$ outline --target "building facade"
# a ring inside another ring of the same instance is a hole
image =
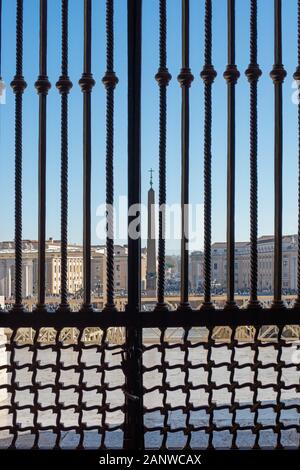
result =
[[[12,248],[0,249],[0,295],[6,298],[10,298],[13,296],[15,288],[15,254]],[[23,258],[22,273],[23,277],[22,294],[23,298],[27,298],[34,295],[34,260],[37,254],[38,253],[30,250],[24,250],[23,254]]]
[[[271,293],[273,289],[274,240],[273,236],[263,236],[258,239],[258,291],[261,293]],[[292,293],[296,291],[297,285],[297,257],[298,243],[297,236],[293,235],[288,235],[283,237],[282,242],[282,267],[283,271],[282,290]],[[235,248],[235,287],[236,291],[248,291],[250,287],[250,242],[237,242]],[[211,270],[212,288],[217,291],[220,290],[226,291],[227,269],[227,250],[226,243],[213,243],[211,252],[212,256]],[[190,281],[192,289],[198,289],[203,283],[203,253],[199,252],[192,252],[190,258]]]
[[[73,250],[69,247],[67,262],[67,289],[70,294],[75,294],[82,289],[83,281],[83,265],[82,250]],[[60,295],[61,277],[61,259],[59,251],[47,251],[46,256],[46,295]],[[34,279],[34,290],[37,286],[37,277],[35,274]],[[35,263],[37,266],[37,259],[35,259]]]
[[[38,241],[23,241],[23,298],[35,297],[37,293],[38,283]],[[15,288],[15,255],[13,242],[0,242],[0,296],[4,296],[5,299],[13,299]],[[61,283],[61,267],[60,242],[52,239],[46,242],[46,296],[59,296]],[[68,247],[67,272],[67,286],[69,294],[81,296],[83,287],[83,254],[81,245],[70,245]],[[106,286],[106,246],[93,246],[91,250],[91,289],[93,294],[100,297],[105,294]],[[127,246],[115,245],[114,254],[114,269],[115,291],[120,293],[126,295],[128,286],[128,275],[127,271],[128,251]],[[141,277],[142,283],[141,287],[144,291],[146,284],[146,264],[147,256],[144,248],[141,255]]]

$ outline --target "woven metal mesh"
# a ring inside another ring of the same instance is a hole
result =
[[[262,448],[299,447],[300,429],[299,425],[300,399],[300,368],[298,359],[299,327],[264,327],[259,330],[253,328],[219,329],[188,328],[147,330],[144,336],[143,367],[144,389],[144,420],[145,444],[147,448]],[[155,335],[157,340],[149,339]]]
[[[123,447],[124,399],[124,376],[122,366],[122,340],[113,329],[101,330],[96,328],[92,329],[66,328],[59,330],[41,328],[35,331],[29,328],[14,330],[9,339],[2,349],[1,375],[0,430],[0,446],[14,448],[88,448]]]
[[[269,327],[257,329],[249,328],[156,328],[143,330],[143,387],[145,447],[150,448],[286,448],[299,448],[300,430],[299,422],[300,402],[299,327]],[[119,328],[82,328],[44,329],[19,328],[10,333],[6,330],[6,342],[1,348],[0,421],[0,447],[9,448],[122,448],[125,416],[125,377],[123,372],[124,332]]]

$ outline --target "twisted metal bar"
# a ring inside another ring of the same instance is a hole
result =
[[[40,0],[40,34],[39,75],[35,85],[39,98],[39,127],[38,170],[38,240],[39,244],[38,249],[38,298],[37,309],[42,312],[46,311],[45,300],[45,272],[46,250],[46,244],[45,240],[46,236],[46,139],[47,103],[47,95],[51,85],[48,79],[47,72],[47,0]]]
[[[188,226],[189,182],[189,93],[189,89],[194,78],[191,72],[189,64],[189,0],[182,0],[182,67],[178,78],[182,91],[181,131],[181,163],[182,167],[181,172],[181,299],[179,309],[185,311],[190,309],[188,290],[189,286],[189,261],[188,238]]]
[[[84,0],[84,70],[81,78],[79,81],[83,95],[83,273],[84,295],[82,310],[87,311],[92,311],[91,300],[91,95],[92,89],[95,84],[91,71],[91,30],[92,4],[91,0]]]
[[[297,47],[298,49],[297,54],[298,62],[296,70],[293,76],[295,81],[297,82],[298,90],[298,98],[297,96],[298,102],[298,250],[297,257],[298,261],[297,274],[297,298],[295,302],[295,307],[300,309],[300,0],[298,0],[297,5],[297,20],[298,32]]]
[[[228,20],[228,64],[223,76],[227,82],[228,98],[227,127],[227,216],[227,301],[225,307],[227,309],[236,309],[237,307],[234,299],[235,281],[235,269],[234,265],[235,255],[235,88],[240,74],[235,63],[235,0],[227,0]]]
[[[107,252],[106,275],[106,297],[107,295],[106,305],[104,310],[109,312],[116,310],[114,302],[114,236],[113,215],[114,193],[114,169],[113,165],[114,161],[114,90],[118,82],[114,69],[114,0],[106,0],[106,63],[107,69],[102,81],[106,89],[106,216],[107,224],[106,247]]]
[[[22,147],[23,127],[22,117],[23,107],[23,94],[27,85],[23,76],[23,0],[17,0],[16,23],[16,73],[12,82],[11,86],[15,94],[15,302],[14,309],[19,310],[23,310],[22,301],[22,163],[23,151]]]
[[[72,87],[72,83],[69,78],[68,73],[68,14],[69,0],[61,0],[61,7],[62,29],[61,71],[61,75],[56,85],[61,95],[61,183],[60,181],[61,189],[61,296],[60,309],[69,310],[68,297],[68,279],[67,275],[68,269],[68,210],[68,95]]]
[[[156,310],[167,310],[167,306],[164,299],[165,291],[165,215],[166,193],[166,143],[167,133],[166,129],[167,121],[167,87],[172,77],[168,70],[166,63],[167,61],[167,49],[166,45],[167,35],[167,17],[166,0],[160,0],[159,5],[159,68],[155,78],[159,86],[159,231],[158,254],[158,273],[157,296],[157,301]]]
[[[274,0],[274,65],[270,75],[274,84],[275,112],[275,125],[274,148],[274,170],[275,208],[274,226],[275,230],[274,259],[274,293],[273,308],[284,308],[284,304],[282,300],[282,171],[283,149],[283,120],[282,86],[286,76],[286,72],[282,63],[282,4],[281,0]]]
[[[245,73],[250,84],[250,298],[248,308],[259,308],[261,306],[257,299],[258,265],[257,236],[258,228],[258,191],[257,168],[257,131],[258,127],[257,120],[257,83],[262,73],[257,63],[257,0],[251,0],[250,5],[250,63],[248,68]]]
[[[212,139],[211,135],[212,131],[212,86],[217,74],[212,64],[212,0],[205,0],[205,39],[204,66],[200,75],[204,83],[204,171],[204,302],[201,308],[214,308],[211,299],[211,197],[211,147]]]

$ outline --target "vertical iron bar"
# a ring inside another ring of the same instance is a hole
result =
[[[16,23],[16,73],[12,82],[11,86],[15,94],[15,301],[14,310],[23,310],[22,301],[22,164],[23,150],[22,146],[23,140],[23,94],[27,85],[23,76],[23,0],[17,0]]]
[[[0,0],[0,81],[2,81],[2,0]]]
[[[181,296],[179,310],[188,310],[191,308],[189,302],[189,264],[188,233],[189,187],[189,100],[189,89],[194,78],[189,67],[189,0],[182,0],[182,67],[178,78],[182,91],[181,127],[181,214]]]
[[[143,426],[142,371],[142,334],[140,313],[141,251],[141,237],[132,237],[129,229],[128,238],[128,303],[126,307],[126,313],[132,321],[132,325],[126,329],[126,359],[125,363],[126,373],[126,409],[124,443],[125,449],[134,449],[141,450],[144,446]],[[141,190],[141,52],[142,30],[142,0],[128,0],[127,4],[128,38],[128,212],[128,230],[131,222],[140,216]],[[131,213],[132,208],[138,209],[136,214]]]
[[[257,87],[258,81],[262,73],[257,62],[257,0],[250,0],[250,63],[248,68],[245,73],[250,84],[250,299],[248,305],[249,308],[260,308],[261,306],[258,301],[257,294],[258,264],[257,237],[258,227],[258,191],[257,158],[257,133],[258,129],[257,120]]]
[[[61,188],[61,274],[61,297],[60,310],[69,310],[68,297],[68,281],[67,277],[68,249],[68,95],[72,87],[72,83],[69,78],[68,73],[68,14],[69,0],[61,0],[62,33],[61,60],[61,75],[56,86],[61,95]]]
[[[237,307],[234,299],[235,277],[235,268],[234,264],[235,260],[235,88],[240,74],[235,63],[235,0],[227,0],[228,20],[228,64],[224,76],[227,83],[228,100],[227,125],[227,301],[224,307],[231,309]]]
[[[297,48],[298,46],[297,55],[298,62],[296,70],[294,74],[294,79],[297,83],[298,91],[297,100],[298,98],[298,252],[297,256],[298,260],[297,267],[297,297],[295,303],[295,308],[300,308],[300,0],[298,0],[297,5],[297,13],[298,33]]]
[[[106,65],[107,69],[102,81],[106,89],[106,213],[107,223],[106,246],[107,253],[106,274],[106,297],[107,295],[105,311],[111,312],[116,310],[114,300],[114,236],[113,215],[114,193],[114,171],[113,167],[114,145],[114,90],[118,82],[118,79],[114,71],[114,0],[106,0]]]
[[[204,83],[204,170],[204,302],[201,309],[214,308],[211,299],[211,197],[211,149],[212,139],[211,135],[212,131],[212,86],[217,74],[212,64],[212,0],[205,0],[205,41],[204,66],[201,73],[201,77]]]
[[[91,93],[92,89],[95,84],[91,71],[91,38],[92,0],[84,0],[84,59],[83,66],[84,70],[80,79],[79,84],[83,93],[83,274],[84,296],[82,309],[85,311],[92,310],[91,301]]]
[[[167,66],[167,47],[166,43],[167,39],[167,15],[166,0],[159,0],[159,7],[159,68],[155,78],[159,86],[159,231],[158,254],[158,272],[157,301],[156,310],[163,311],[168,309],[165,300],[165,215],[166,193],[166,146],[167,106],[167,87],[172,77],[169,72]]]
[[[274,179],[275,201],[275,216],[274,221],[275,231],[274,254],[274,291],[273,308],[284,308],[282,297],[282,171],[283,149],[283,125],[282,116],[283,112],[282,95],[282,85],[286,76],[286,72],[282,63],[282,4],[281,0],[274,0],[274,65],[270,75],[274,84],[275,110],[274,143]]]
[[[45,240],[46,236],[46,132],[47,106],[47,95],[51,85],[48,79],[47,72],[47,0],[40,0],[40,33],[39,42],[40,46],[39,61],[39,75],[35,85],[39,98],[39,137],[38,156],[39,160],[38,179],[38,298],[37,309],[43,311],[46,309],[45,304],[45,272],[46,250],[46,244]]]

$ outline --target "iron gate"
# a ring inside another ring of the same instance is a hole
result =
[[[116,310],[114,299],[114,237],[107,236],[107,303],[103,311],[95,311],[91,304],[91,114],[93,80],[91,60],[92,32],[92,0],[84,0],[84,60],[82,77],[79,82],[83,97],[83,216],[84,298],[82,309],[74,313],[69,310],[67,291],[68,195],[68,102],[72,84],[68,75],[68,0],[61,0],[62,28],[61,55],[61,74],[56,86],[61,96],[61,301],[58,311],[48,312],[45,303],[46,149],[47,96],[50,86],[47,74],[47,0],[40,0],[40,71],[35,85],[39,98],[38,187],[38,217],[38,303],[33,313],[24,310],[22,303],[22,100],[26,87],[23,70],[23,0],[17,0],[16,35],[16,74],[11,84],[15,95],[15,306],[10,312],[0,312],[0,328],[11,328],[12,334],[6,345],[9,360],[0,368],[8,373],[8,381],[0,387],[8,392],[9,400],[0,406],[0,413],[7,420],[0,428],[3,446],[15,449],[21,447],[38,448],[89,447],[139,449],[146,447],[225,448],[299,447],[299,365],[290,360],[293,344],[282,334],[289,324],[299,327],[300,273],[298,268],[298,297],[294,307],[286,308],[282,300],[282,143],[283,131],[282,86],[286,73],[282,64],[281,0],[274,0],[274,66],[271,72],[274,88],[275,110],[275,236],[274,301],[270,309],[262,308],[258,300],[257,207],[257,93],[260,71],[257,58],[257,0],[250,0],[250,63],[246,73],[250,85],[251,241],[251,293],[248,308],[240,309],[235,302],[234,283],[235,213],[235,91],[240,74],[235,63],[235,0],[228,0],[228,63],[224,75],[228,92],[227,205],[227,300],[224,309],[215,309],[211,301],[211,191],[212,89],[216,75],[212,60],[212,0],[205,0],[205,38],[204,65],[201,75],[204,85],[204,161],[205,235],[204,260],[205,298],[200,311],[193,310],[189,303],[188,278],[189,254],[186,247],[187,235],[181,238],[181,302],[177,311],[169,311],[165,303],[165,222],[162,210],[159,217],[159,240],[157,306],[153,312],[141,312],[140,272],[141,240],[128,238],[128,302],[125,313]],[[141,204],[141,74],[142,0],[128,0],[128,205]],[[102,80],[107,94],[106,121],[106,204],[114,203],[113,172],[114,148],[114,90],[119,81],[114,70],[114,1],[106,0],[106,50],[107,70]],[[159,64],[156,78],[159,89],[159,205],[166,204],[166,147],[167,89],[171,76],[167,67],[167,0],[159,0]],[[189,0],[182,0],[182,66],[178,78],[182,93],[181,138],[182,142],[181,193],[182,209],[189,201],[189,90],[194,79],[189,64]],[[113,327],[126,328],[126,342],[117,345],[112,339]],[[276,334],[269,343],[260,337],[261,327],[274,324]],[[86,337],[88,327],[101,328],[100,342],[89,344]],[[159,329],[158,339],[150,345],[144,342],[143,335],[148,327]],[[18,341],[19,328],[33,328],[33,337],[25,344]],[[230,334],[226,341],[217,340],[213,329],[228,326]],[[246,342],[239,341],[240,327],[252,326],[252,337]],[[168,328],[181,328],[180,340],[169,341]],[[64,341],[64,328],[76,328],[74,342]],[[194,340],[193,327],[206,327],[206,337]],[[52,330],[52,340],[46,344],[43,339],[46,327]],[[300,61],[300,1],[298,1],[298,40]],[[186,212],[182,210],[182,233],[187,222]],[[264,371],[272,371],[272,381],[266,381]],[[219,403],[219,391],[226,393],[226,400]],[[176,374],[180,384],[172,384],[172,375]],[[300,80],[300,62],[294,78]],[[176,361],[171,359],[170,351],[176,352]],[[65,354],[66,349],[72,353],[67,361]],[[153,379],[150,387],[147,381],[150,373]],[[171,402],[175,391],[177,398]]]

